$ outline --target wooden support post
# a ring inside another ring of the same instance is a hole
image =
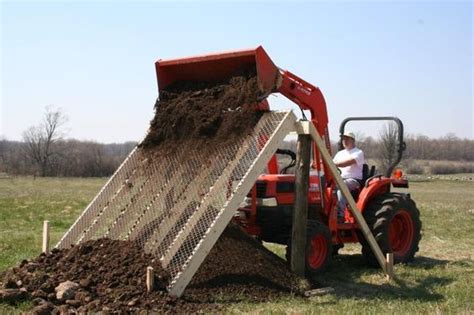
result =
[[[291,252],[291,270],[298,275],[304,277],[305,273],[307,225],[308,207],[308,193],[309,183],[310,161],[310,151],[311,137],[308,135],[299,135],[297,145],[297,155],[295,181],[295,201],[293,214],[292,227]]]
[[[43,231],[42,248],[42,252],[46,254],[47,254],[50,252],[49,247],[50,240],[49,231],[49,221],[45,220],[43,223]]]
[[[154,289],[154,271],[153,267],[149,266],[147,267],[146,276],[146,283],[147,291],[150,292]]]
[[[325,143],[312,123],[304,121],[297,124],[297,132],[300,134],[310,134],[318,149],[324,161],[342,193],[347,201],[351,212],[359,225],[360,229],[370,246],[382,269],[387,273],[387,266],[386,259],[368,226],[363,216],[357,207],[354,199],[339,173],[338,169],[334,163],[330,154],[325,145]]]
[[[394,276],[393,266],[394,264],[394,257],[393,253],[387,253],[386,256],[386,270],[387,278],[389,281],[393,280]]]

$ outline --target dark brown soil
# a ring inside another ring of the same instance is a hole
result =
[[[145,148],[155,147],[159,145],[169,150],[185,144],[192,144],[202,146],[222,145],[245,133],[249,133],[261,117],[262,112],[254,109],[259,100],[259,91],[254,69],[247,69],[238,73],[227,81],[216,83],[180,81],[172,85],[165,90],[160,92],[160,96],[155,105],[155,115],[152,121],[146,138],[140,145]]]
[[[227,304],[241,301],[254,302],[275,300],[284,295],[300,294],[304,288],[300,288],[302,281],[288,270],[284,261],[266,249],[235,226],[230,225],[216,244],[196,274],[183,296],[179,299],[170,298],[165,290],[167,275],[161,268],[158,261],[148,254],[144,254],[141,248],[133,242],[104,239],[89,241],[66,250],[54,250],[50,255],[41,255],[33,261],[24,261],[18,266],[6,272],[1,278],[3,287],[13,289],[24,288],[18,298],[33,300],[39,309],[46,309],[49,313],[55,310],[94,311],[107,310],[113,313],[119,313],[142,310],[150,310],[159,312],[178,313],[209,312],[222,310]],[[63,301],[56,300],[54,288],[67,279],[80,285],[73,299]],[[150,265],[155,268],[157,289],[149,294],[145,288],[145,269]],[[17,302],[11,299],[7,302]]]

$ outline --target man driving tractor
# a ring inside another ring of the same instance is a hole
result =
[[[358,190],[360,187],[360,182],[363,177],[363,165],[365,160],[363,151],[355,146],[355,135],[351,132],[347,132],[342,135],[341,138],[344,149],[337,152],[333,160],[335,164],[341,172],[341,176],[351,192]],[[337,192],[338,200],[338,204],[337,208],[338,212],[338,222],[344,222],[344,210],[347,204],[347,201],[339,188]]]

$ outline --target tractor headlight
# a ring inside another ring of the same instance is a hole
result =
[[[259,198],[261,199],[257,199],[257,205],[263,206],[266,207],[275,207],[277,206],[277,202],[276,198]]]
[[[256,205],[258,206],[271,207],[275,207],[278,205],[277,202],[276,198],[272,197],[273,198],[256,198]],[[250,197],[246,197],[242,203],[240,205],[241,208],[244,208],[251,207],[252,203],[252,198]]]

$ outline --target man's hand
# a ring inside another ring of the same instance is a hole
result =
[[[346,167],[357,163],[355,159],[350,159],[348,160],[335,163],[336,166],[339,167]]]

